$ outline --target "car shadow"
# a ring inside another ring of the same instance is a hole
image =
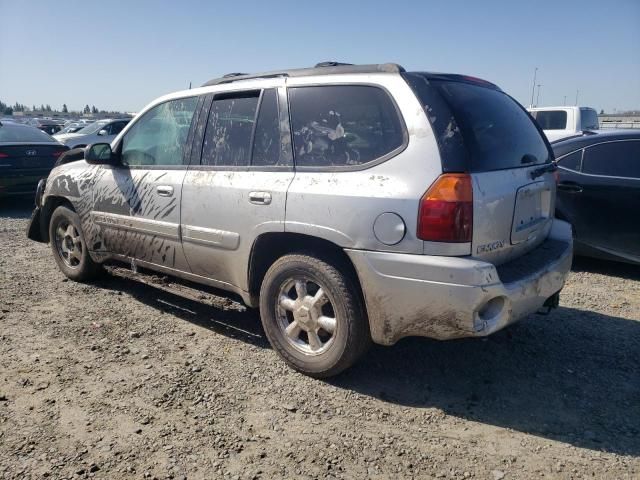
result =
[[[599,274],[618,277],[633,280],[640,280],[640,265],[636,265],[625,263],[581,256],[575,256],[573,260],[572,270],[578,272],[596,273]]]
[[[512,429],[586,448],[639,456],[640,449],[640,322],[587,311],[561,307],[548,316],[533,315],[524,321],[485,339],[465,339],[445,342],[416,338],[404,339],[391,348],[376,347],[360,362],[341,376],[329,381],[333,385],[393,403],[417,408],[436,407],[448,414],[474,421]]]
[[[155,277],[156,286],[152,280],[147,283],[121,275],[115,271],[94,282],[95,286],[108,290],[120,292],[131,296],[137,300],[161,312],[172,314],[199,327],[205,328],[215,333],[227,336],[261,348],[269,348],[269,344],[263,331],[257,310],[244,307],[234,298],[230,298],[228,293],[212,288],[202,287],[201,299],[186,298],[183,294],[167,291],[166,277]],[[171,284],[183,285],[178,280],[172,279]],[[211,302],[211,297],[218,301]]]

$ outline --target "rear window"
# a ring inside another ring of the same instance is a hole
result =
[[[525,110],[514,100],[503,92],[494,89],[462,82],[434,81],[433,84],[450,108],[454,122],[450,122],[444,135],[449,135],[453,129],[459,128],[465,146],[469,156],[467,167],[470,172],[480,172],[516,168],[550,161],[549,151],[541,134]]]
[[[0,127],[0,142],[47,142],[52,143],[56,141],[53,138],[44,132],[35,127],[21,126],[11,126],[6,124]]]
[[[538,111],[532,113],[537,122],[543,130],[563,130],[567,128],[567,111]]]

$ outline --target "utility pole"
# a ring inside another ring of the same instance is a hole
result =
[[[579,90],[579,89],[576,90],[575,106],[579,105],[578,104]]]
[[[536,83],[536,78],[538,67],[535,67],[534,72],[532,88],[531,101],[530,106],[533,107],[534,92]]]
[[[539,102],[540,90],[541,86],[544,86],[540,84],[537,84],[538,89],[537,93],[536,102],[536,107],[539,106]]]

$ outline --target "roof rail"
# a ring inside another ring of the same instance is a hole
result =
[[[247,73],[233,72],[231,73],[226,74],[221,78],[230,78],[239,76],[248,75]]]
[[[315,65],[315,68],[327,67],[338,66],[351,66],[355,64],[347,63],[343,63],[335,61],[323,61],[325,62],[320,62]]]
[[[343,63],[332,61],[317,63],[313,68],[292,69],[252,74],[231,73],[211,80],[202,85],[203,87],[224,84],[244,80],[265,78],[288,77],[300,77],[316,75],[344,74],[355,73],[397,73],[406,72],[403,67],[394,63],[358,65]]]

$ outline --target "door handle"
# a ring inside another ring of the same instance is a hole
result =
[[[171,197],[173,194],[174,190],[172,186],[162,185],[160,185],[155,188],[159,196]]]
[[[560,182],[557,186],[558,190],[560,190],[572,193],[579,193],[583,191],[583,187],[580,185],[574,182]]]
[[[269,192],[259,191],[253,191],[249,193],[249,201],[254,204],[261,205],[268,205],[272,202],[272,197]]]

